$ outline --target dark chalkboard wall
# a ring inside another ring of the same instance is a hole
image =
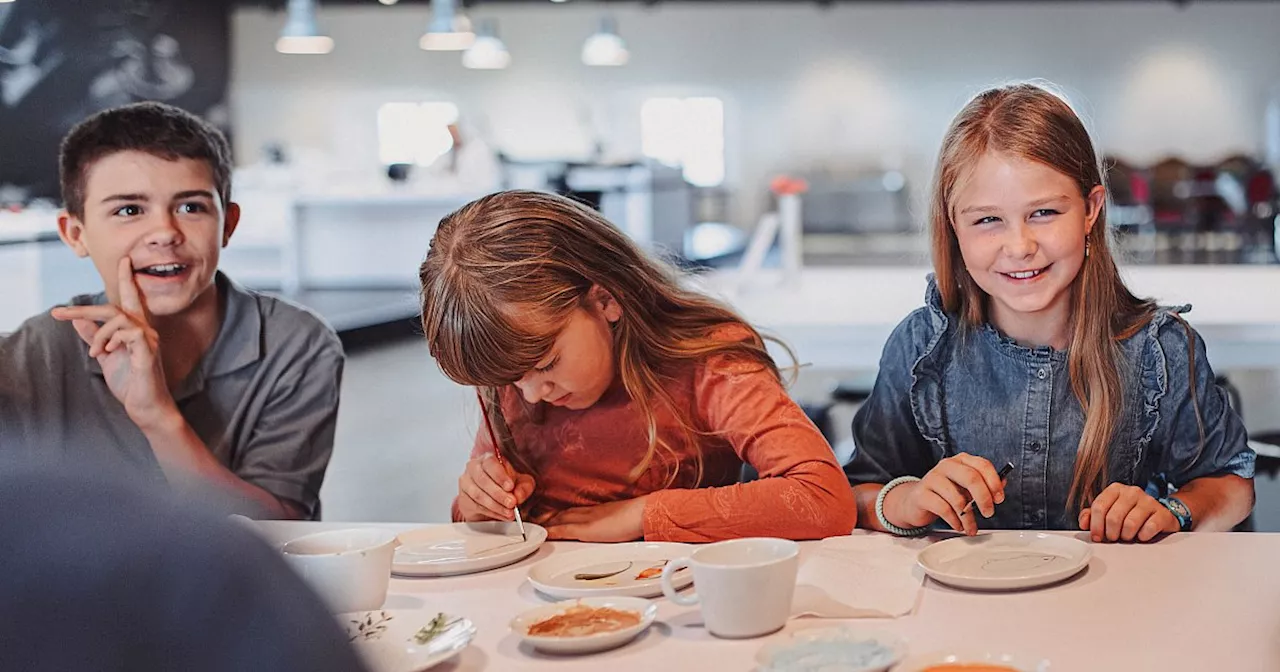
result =
[[[226,0],[18,0],[0,6],[0,200],[13,200],[15,196],[58,198],[57,151],[59,140],[76,122],[101,109],[142,100],[161,100],[202,115],[227,130],[227,94],[229,70],[230,3]]]

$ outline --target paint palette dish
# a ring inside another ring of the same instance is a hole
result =
[[[635,542],[593,548],[549,557],[532,566],[529,573],[529,581],[540,593],[556,598],[576,598],[607,595],[642,597],[654,597],[662,594],[661,573],[666,564],[672,560],[688,556],[693,549],[686,544]],[[692,583],[692,574],[687,568],[673,573],[673,585],[678,590]]]
[[[1020,532],[996,532],[970,537],[958,537],[931,545],[919,554],[918,562],[927,575],[936,581],[958,588],[978,590],[1016,590],[1047,586],[1070,578],[1087,567],[1091,557],[1091,547],[1070,535]]]
[[[532,609],[516,617],[511,623],[512,631],[526,643],[545,653],[566,654],[585,654],[611,649],[624,645],[637,637],[655,621],[658,607],[648,600],[622,596],[606,596],[561,602]]]

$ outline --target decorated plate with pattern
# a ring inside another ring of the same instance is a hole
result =
[[[476,633],[476,626],[468,619],[444,613],[424,610],[376,610],[372,611],[343,613],[336,616],[349,640],[366,663],[375,672],[420,672],[451,659],[469,645]]]

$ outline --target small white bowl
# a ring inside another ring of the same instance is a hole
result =
[[[825,670],[840,670],[844,672],[883,672],[902,660],[907,650],[905,640],[894,634],[844,626],[803,630],[794,633],[784,641],[763,646],[756,657],[760,672],[815,672]]]
[[[1049,672],[1051,668],[1048,660],[1031,658],[1004,653],[989,651],[965,651],[938,651],[912,655],[893,671],[896,672],[921,672],[931,667],[942,665],[967,665],[980,664],[1005,666],[1018,672]]]
[[[287,542],[280,549],[287,563],[323,598],[334,613],[366,611],[380,608],[386,599],[396,538],[395,531],[369,528],[358,528],[310,534]]]
[[[618,647],[634,639],[655,621],[658,606],[646,599],[622,596],[590,597],[547,605],[524,612],[512,620],[510,626],[513,632],[537,649],[547,653],[578,654],[597,652]],[[640,621],[636,625],[618,630],[577,637],[532,636],[527,633],[534,624],[561,613],[577,605],[599,608],[604,607],[633,612],[640,615]]]

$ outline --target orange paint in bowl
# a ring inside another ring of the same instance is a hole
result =
[[[930,666],[919,672],[1018,672],[1018,669],[1007,666],[993,666],[993,664],[983,663],[946,663],[939,666]]]

